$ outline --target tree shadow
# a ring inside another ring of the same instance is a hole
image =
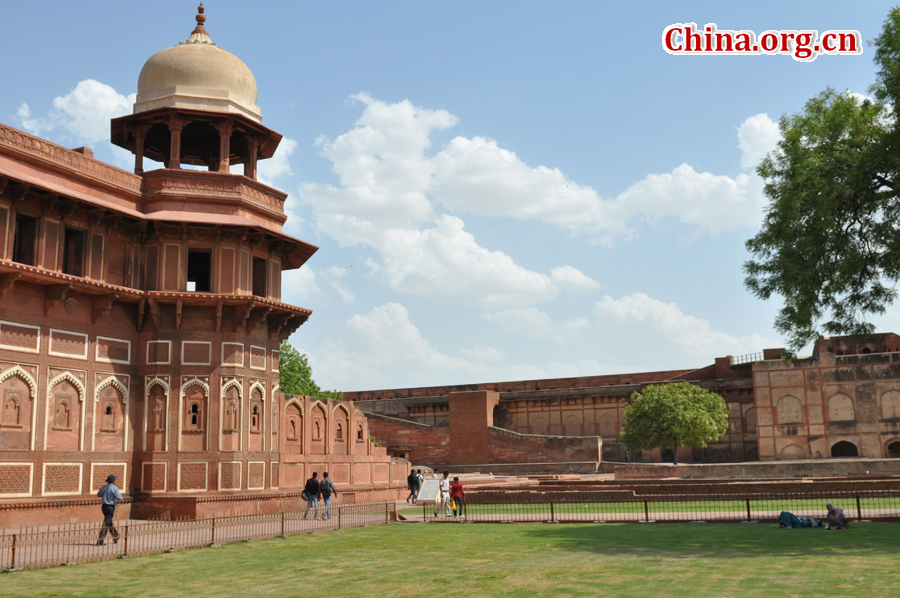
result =
[[[533,526],[526,534],[535,539],[552,543],[555,549],[577,552],[591,552],[602,555],[660,556],[670,558],[749,558],[783,556],[835,556],[893,554],[900,554],[900,544],[897,540],[900,529],[899,523],[853,523],[848,530],[830,531],[823,528],[801,529],[780,529],[773,524],[735,524],[649,523],[645,524],[568,524]]]

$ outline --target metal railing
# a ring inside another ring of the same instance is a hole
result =
[[[757,353],[754,353],[737,356],[732,357],[731,362],[732,365],[737,365],[759,361],[764,361],[764,355],[761,351]]]
[[[374,502],[331,507],[331,517],[327,519],[314,518],[312,510],[306,519],[302,511],[212,518],[195,520],[115,521],[118,538],[107,535],[103,545],[97,545],[101,529],[101,523],[64,525],[54,529],[36,531],[32,529],[0,535],[0,569],[36,568],[182,550],[238,542],[389,523],[395,508],[394,502]]]
[[[548,500],[536,495],[533,501],[511,500],[507,502],[492,497],[491,502],[479,502],[477,494],[472,494],[462,507],[461,516],[456,519],[439,508],[435,516],[435,504],[423,506],[423,516],[426,521],[515,522],[589,523],[594,522],[681,522],[704,521],[709,522],[776,521],[783,510],[797,515],[825,519],[825,505],[830,502],[843,509],[845,516],[852,520],[900,520],[900,491],[875,491],[786,494],[636,496],[632,498],[612,497],[608,500],[579,501],[577,491],[571,498]]]

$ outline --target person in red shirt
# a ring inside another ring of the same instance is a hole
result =
[[[453,511],[454,518],[464,517],[464,513],[465,493],[462,485],[459,481],[459,477],[454,477],[451,487],[451,499],[455,504],[455,508]]]

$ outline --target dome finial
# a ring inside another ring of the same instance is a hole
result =
[[[206,19],[204,12],[206,12],[202,3],[198,7],[198,13],[195,18],[197,24],[187,41],[187,43],[212,43],[204,24]]]

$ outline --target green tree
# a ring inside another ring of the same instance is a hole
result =
[[[321,390],[312,377],[312,369],[308,362],[307,354],[301,354],[286,341],[281,344],[279,355],[279,367],[280,391],[287,394],[308,395],[314,398],[330,398],[341,400],[343,394],[337,391]]]
[[[658,447],[673,448],[673,463],[677,463],[677,448],[682,447],[705,448],[708,442],[722,437],[727,430],[728,408],[722,396],[692,384],[681,382],[648,386],[641,392],[631,394],[629,406],[625,410],[619,439],[631,451],[651,450]]]
[[[897,188],[900,183],[900,125],[894,115],[900,114],[900,8],[892,9],[880,36],[873,41],[878,78],[870,90],[875,100],[861,99],[829,88],[807,102],[802,112],[780,118],[781,141],[756,169],[765,182],[765,194],[770,201],[760,232],[745,243],[753,258],[744,264],[745,286],[759,298],[768,299],[775,293],[785,298],[774,327],[788,338],[789,355],[815,340],[822,333],[865,337],[875,331],[870,316],[883,313],[898,295],[894,285],[900,278],[900,204]]]

